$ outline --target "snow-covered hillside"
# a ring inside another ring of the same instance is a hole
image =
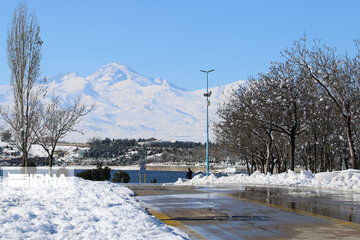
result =
[[[153,137],[164,140],[204,141],[206,137],[206,101],[203,94],[206,90],[188,91],[165,80],[145,77],[124,64],[112,63],[102,67],[94,73],[87,77],[81,77],[74,73],[68,74],[60,74],[49,79],[49,93],[55,88],[55,94],[60,96],[66,102],[80,95],[84,104],[90,105],[95,104],[95,108],[81,123],[78,127],[84,131],[85,135],[75,134],[69,135],[66,140],[81,142],[85,141],[92,137],[129,138],[144,138]],[[234,83],[209,89],[212,93],[210,111],[210,121],[214,120],[218,103],[224,101],[226,93],[243,82]],[[0,102],[3,104],[10,101],[11,94],[8,86],[0,86]]]

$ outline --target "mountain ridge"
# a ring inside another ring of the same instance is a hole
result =
[[[95,104],[95,109],[85,117],[78,126],[86,134],[71,133],[64,139],[68,141],[84,142],[94,137],[125,138],[144,138],[153,137],[164,140],[177,140],[203,142],[206,137],[206,100],[203,95],[206,90],[202,89],[193,91],[186,90],[160,78],[151,78],[143,76],[127,65],[118,63],[111,63],[103,66],[85,78],[74,73],[61,73],[49,78],[49,91],[54,91],[64,103],[68,103],[71,99],[81,96],[81,103],[88,105]],[[209,108],[210,118],[212,122],[216,119],[216,105],[225,100],[227,93],[245,81],[239,81],[230,84],[209,88],[213,93],[210,99],[211,103]],[[10,101],[12,92],[6,91],[4,87],[0,87],[0,102],[3,104]],[[210,127],[210,139],[213,139],[212,133]]]

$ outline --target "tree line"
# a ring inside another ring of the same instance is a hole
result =
[[[144,139],[113,139],[107,138],[103,139],[95,138],[89,141],[90,148],[85,152],[84,157],[87,158],[122,158],[123,162],[130,163],[136,161],[142,158],[156,154],[161,153],[165,153],[173,154],[179,156],[183,154],[189,150],[201,145],[201,143],[189,142],[155,142],[156,138]],[[124,155],[128,155],[132,151],[131,159],[126,159]],[[152,142],[148,145],[142,144],[147,142]]]
[[[313,172],[339,170],[351,168],[358,169],[359,163],[357,156],[359,150],[360,134],[359,116],[360,98],[360,54],[359,41],[355,41],[356,52],[352,57],[348,54],[339,54],[335,48],[330,47],[318,40],[310,44],[305,37],[294,42],[292,46],[281,53],[281,60],[270,64],[268,73],[262,73],[255,77],[250,78],[247,83],[236,88],[218,110],[219,121],[215,122],[214,129],[217,142],[224,145],[228,150],[237,154],[244,160],[250,173],[256,170],[266,173],[283,172],[288,169],[294,170],[297,165]]]
[[[89,158],[112,158],[117,157],[126,153],[132,148],[138,145],[138,143],[136,139],[114,139],[106,138],[102,140],[97,138],[96,138],[89,141],[90,149],[85,152],[84,157]]]

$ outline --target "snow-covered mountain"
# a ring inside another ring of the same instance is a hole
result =
[[[153,137],[164,140],[206,141],[206,100],[203,95],[206,90],[188,91],[169,82],[158,78],[154,79],[143,76],[124,64],[111,63],[102,67],[88,77],[81,77],[74,73],[58,75],[49,79],[49,91],[55,90],[55,94],[60,96],[66,102],[80,95],[83,103],[89,105],[95,104],[95,109],[83,119],[78,128],[83,130],[85,134],[81,135],[77,133],[71,134],[65,139],[71,141],[85,141],[92,137],[129,138],[144,138]],[[226,94],[244,81],[209,89],[211,92],[210,121],[215,119],[216,106],[225,99]],[[11,98],[11,93],[8,86],[0,86],[0,103],[9,102]]]

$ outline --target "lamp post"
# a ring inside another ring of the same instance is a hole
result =
[[[214,69],[206,71],[204,70],[199,70],[202,72],[206,73],[207,80],[207,84],[206,93],[204,93],[204,97],[206,97],[207,103],[207,136],[206,149],[206,153],[207,171],[207,176],[209,176],[209,124],[208,109],[210,104],[209,97],[210,97],[212,92],[210,91],[209,93],[208,88],[208,73],[214,71]]]

